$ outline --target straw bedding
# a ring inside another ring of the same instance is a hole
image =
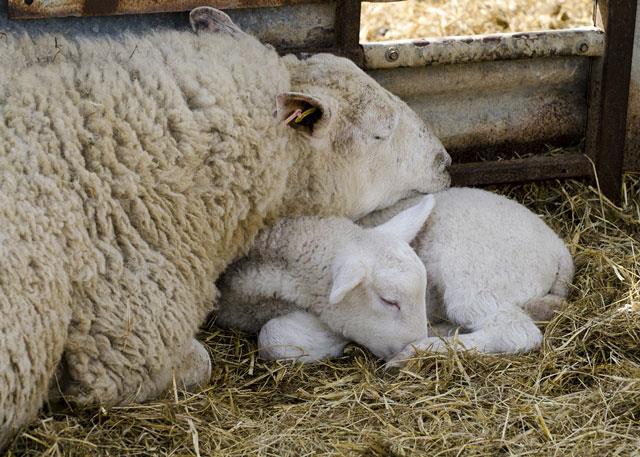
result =
[[[374,357],[354,345],[343,359],[315,366],[264,363],[256,358],[254,337],[215,329],[201,335],[215,359],[211,387],[194,396],[174,390],[163,400],[141,405],[104,409],[50,411],[17,438],[8,455],[298,455],[537,455],[631,455],[640,445],[640,174],[626,176],[623,207],[615,207],[584,182],[572,181],[497,188],[537,212],[567,240],[576,259],[577,273],[572,294],[566,308],[546,325],[544,348],[539,352],[517,356],[490,356],[471,353],[425,354],[401,372],[386,372]]]
[[[386,372],[379,361],[357,346],[351,346],[343,359],[313,366],[265,363],[256,358],[255,337],[214,328],[201,334],[215,361],[210,387],[194,396],[175,389],[161,401],[125,407],[73,410],[60,404],[42,413],[40,420],[17,437],[7,455],[260,455],[398,455],[452,456],[463,455],[632,455],[640,446],[640,200],[640,174],[628,174],[621,208],[613,205],[585,182],[571,181],[499,187],[495,189],[522,202],[537,213],[565,238],[575,256],[577,272],[570,300],[565,309],[546,325],[543,350],[521,356],[490,356],[473,353],[424,354],[402,371]]]

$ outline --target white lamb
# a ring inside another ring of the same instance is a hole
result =
[[[293,358],[308,362],[339,355],[348,341],[359,342],[381,358],[389,359],[411,342],[427,337],[427,324],[425,311],[426,274],[424,266],[409,244],[424,224],[434,202],[433,197],[427,197],[421,203],[402,212],[383,224],[371,229],[364,229],[343,218],[307,218],[281,219],[274,227],[262,231],[248,256],[231,267],[220,280],[221,300],[215,323],[224,326],[254,332],[260,331],[259,338],[260,355],[267,359]]]
[[[276,231],[263,233],[260,244],[255,246],[248,259],[226,274],[222,291],[224,304],[218,322],[250,331],[256,331],[263,325],[259,338],[260,354],[267,358],[286,358],[305,353],[304,362],[341,354],[347,339],[359,342],[389,362],[389,366],[400,366],[419,349],[446,350],[448,342],[458,342],[466,348],[495,353],[512,353],[534,349],[540,345],[543,336],[533,320],[548,320],[566,299],[574,270],[570,253],[556,234],[537,216],[520,204],[501,196],[478,189],[454,188],[436,194],[420,203],[420,197],[404,200],[390,208],[373,213],[358,222],[367,228],[388,221],[409,223],[407,210],[420,214],[421,229],[411,244],[426,267],[428,281],[426,312],[418,317],[412,308],[415,321],[424,326],[426,316],[435,327],[461,327],[462,333],[452,337],[426,336],[409,344],[397,354],[390,354],[399,342],[392,332],[404,333],[401,326],[392,327],[393,317],[387,315],[388,337],[385,341],[377,329],[367,327],[370,312],[363,304],[371,302],[372,294],[364,295],[365,287],[355,287],[345,294],[340,306],[331,306],[331,322],[322,314],[299,304],[311,300],[325,306],[324,295],[311,292],[328,286],[320,280],[328,266],[305,252],[311,247],[335,243],[334,239],[323,240],[312,223],[289,222],[287,234]],[[407,284],[408,279],[398,265],[387,265],[388,270],[376,293],[404,309],[408,303],[392,294],[397,290],[395,284]],[[362,269],[377,271],[382,261],[371,256],[379,251],[393,257],[394,245],[360,245],[361,252],[368,252],[369,258],[356,258]],[[283,267],[274,269],[272,258],[280,252]],[[300,348],[298,352],[288,349],[272,349],[273,344]],[[306,258],[305,269],[291,259]],[[287,291],[291,286],[297,295],[293,298]],[[382,320],[376,326],[384,327]]]
[[[400,365],[418,350],[446,351],[448,343],[456,342],[467,349],[493,353],[515,353],[535,349],[541,344],[542,334],[534,320],[548,320],[563,303],[567,295],[574,272],[572,257],[562,240],[536,215],[522,205],[505,197],[479,189],[465,188],[452,188],[435,194],[436,203],[427,223],[412,245],[426,266],[428,279],[427,298],[427,313],[430,323],[448,322],[461,328],[461,334],[445,337],[431,336],[409,345],[391,360],[390,365]],[[358,222],[364,226],[371,226],[386,220],[406,208],[416,204],[420,200],[413,198],[402,201],[390,208],[373,213]]]

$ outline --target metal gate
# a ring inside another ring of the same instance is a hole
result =
[[[640,30],[636,0],[597,0],[594,5],[594,27],[552,31],[456,37],[359,44],[360,0],[319,1],[315,0],[7,0],[7,13],[11,19],[48,18],[66,16],[93,16],[136,15],[117,18],[50,19],[46,21],[16,21],[14,27],[70,33],[142,33],[149,27],[185,27],[188,22],[182,12],[204,4],[225,9],[242,28],[283,52],[330,52],[348,57],[361,66],[385,87],[402,98],[432,125],[453,157],[452,175],[457,185],[485,184],[573,177],[595,177],[604,194],[615,201],[620,197],[622,171],[640,169],[640,32],[636,33],[634,58],[634,31]],[[579,143],[583,138],[583,152],[548,154],[546,145],[563,146]],[[169,14],[138,15],[163,12]]]

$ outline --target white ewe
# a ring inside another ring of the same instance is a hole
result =
[[[55,372],[59,375],[56,383],[70,402],[112,404],[151,399],[170,385],[173,373],[185,387],[208,382],[210,361],[204,348],[192,338],[215,304],[214,282],[227,265],[248,249],[260,227],[278,217],[311,214],[356,218],[417,191],[439,190],[448,184],[446,150],[413,112],[348,60],[324,54],[299,62],[293,55],[282,59],[275,51],[240,31],[224,14],[208,7],[192,11],[192,24],[199,33],[162,30],[113,38],[83,34],[25,33],[29,25],[4,28],[0,50],[0,366],[0,449],[15,430],[33,418],[45,399]],[[293,115],[299,110],[313,113],[306,117]]]

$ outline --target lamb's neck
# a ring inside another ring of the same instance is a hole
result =
[[[354,224],[345,219],[331,218],[301,217],[301,218],[279,220],[272,228],[262,231],[256,240],[252,254],[260,256],[262,260],[277,266],[283,270],[284,276],[290,279],[287,289],[287,299],[303,309],[316,312],[327,305],[332,281],[332,266],[336,255],[357,228]]]

